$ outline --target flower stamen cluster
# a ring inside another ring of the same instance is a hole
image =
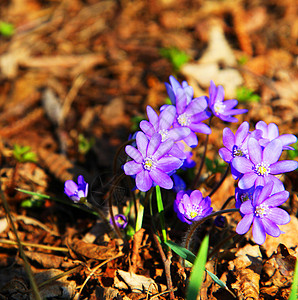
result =
[[[269,174],[270,173],[270,169],[269,164],[265,162],[260,162],[262,163],[258,163],[255,167],[255,170],[258,175],[260,176],[264,176]]]

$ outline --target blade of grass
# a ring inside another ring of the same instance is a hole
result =
[[[296,263],[294,275],[293,280],[291,291],[289,298],[289,300],[294,300],[298,299],[297,295],[298,289],[298,259],[296,259]]]
[[[163,238],[163,242],[166,243],[167,241],[167,235],[165,226],[164,209],[164,208],[161,195],[160,187],[158,185],[155,187],[156,189],[157,205],[160,221],[162,233]]]
[[[207,259],[208,252],[209,236],[205,236],[200,247],[199,251],[193,266],[191,274],[187,291],[187,295],[186,299],[189,300],[195,300],[197,299],[197,295],[201,287],[203,281],[205,269],[205,266]]]

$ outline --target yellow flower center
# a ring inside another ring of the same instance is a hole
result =
[[[256,173],[260,176],[268,175],[270,172],[270,170],[269,165],[263,162],[258,164],[257,164],[255,168]]]
[[[184,113],[180,115],[179,115],[177,119],[178,123],[182,126],[188,126],[190,122],[189,117],[189,115],[185,113]]]
[[[189,214],[190,219],[191,219],[195,218],[198,214],[196,211],[191,211]]]
[[[223,113],[225,110],[226,105],[225,105],[221,102],[216,102],[214,105],[214,111],[217,113]]]
[[[265,204],[260,204],[260,205],[256,207],[255,211],[255,215],[258,217],[263,218],[268,212],[268,206]]]
[[[149,171],[153,169],[155,166],[155,162],[152,158],[148,157],[146,157],[143,162],[143,165],[144,169],[149,170]]]

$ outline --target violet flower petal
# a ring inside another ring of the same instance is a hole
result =
[[[138,150],[139,150],[144,158],[147,156],[146,153],[147,152],[148,140],[146,136],[143,132],[139,131],[136,135],[136,142]]]
[[[147,150],[147,155],[145,156],[152,156],[156,152],[158,148],[161,144],[162,137],[159,133],[155,133],[151,138],[149,141],[148,147]]]
[[[143,157],[139,150],[138,150],[134,147],[130,145],[128,145],[125,147],[125,151],[128,156],[129,156],[138,163],[142,163],[143,159]]]
[[[253,164],[250,160],[244,157],[235,157],[232,162],[233,167],[239,172],[244,174],[246,173],[253,172],[254,165]]]
[[[269,182],[269,183],[265,185],[263,189],[261,191],[259,195],[254,195],[254,198],[257,198],[257,200],[254,204],[255,206],[260,205],[263,201],[269,197],[272,192],[274,184],[272,183],[274,182]]]
[[[256,217],[255,216],[252,229],[253,237],[255,242],[260,245],[264,243],[266,238],[265,228],[264,227],[262,222],[260,218]]]
[[[124,169],[125,174],[128,175],[133,175],[137,174],[143,170],[143,165],[139,163],[137,163],[134,161],[130,161],[126,163],[125,163],[123,167]]]
[[[290,222],[291,219],[289,214],[284,210],[280,208],[276,207],[274,207],[270,209],[270,218],[272,221],[273,219],[275,223],[279,225],[284,225]]]
[[[154,153],[153,158],[157,160],[161,158],[163,155],[167,154],[172,147],[173,147],[174,141],[170,139],[169,139],[162,143],[161,143]],[[151,139],[152,141],[152,138]],[[148,154],[149,156],[149,153]]]
[[[149,177],[149,172],[147,170],[143,170],[137,174],[136,177],[136,187],[143,192],[145,192],[149,190],[152,186],[152,180],[150,176]]]
[[[172,171],[180,168],[183,163],[181,160],[175,157],[171,156],[166,156],[168,157],[163,157],[158,160],[157,164],[157,168],[163,172],[167,173],[172,172]]]
[[[245,234],[249,230],[254,218],[254,215],[252,214],[246,214],[238,224],[236,228],[236,232],[241,235],[241,234]]]
[[[155,127],[158,122],[158,116],[154,109],[150,106],[148,105],[146,109],[147,115],[150,123]]]
[[[232,152],[230,151],[226,148],[220,148],[219,151],[219,155],[225,162],[230,163],[232,161],[233,157]]]
[[[274,237],[276,237],[280,236],[281,232],[281,231],[278,226],[277,226],[275,222],[271,221],[271,219],[270,219],[265,216],[265,217],[262,218],[262,223],[264,227],[266,233]]]
[[[164,129],[169,129],[172,125],[174,121],[176,114],[176,109],[174,106],[170,105],[164,109],[161,113],[159,119],[159,127],[161,130]]]
[[[238,187],[241,189],[247,189],[251,188],[254,184],[258,176],[258,175],[252,172],[253,173],[247,173],[242,176],[238,183]],[[233,162],[235,160],[234,158]]]
[[[272,195],[273,196],[267,198],[264,202],[267,206],[276,207],[281,205],[286,202],[289,197],[289,192],[287,191],[282,191],[277,193],[276,193]]]
[[[243,202],[240,207],[240,212],[246,215],[249,214],[253,214],[254,212],[254,208],[252,204],[252,201],[248,201],[250,200]]]
[[[276,139],[272,141],[264,148],[263,155],[263,161],[264,161],[270,165],[278,161],[279,157],[281,156],[282,150],[282,145],[280,140]]]
[[[158,185],[163,188],[167,189],[171,189],[173,186],[173,182],[169,175],[168,175],[156,168],[157,169],[152,170],[149,175],[150,175],[151,179]]]
[[[270,173],[273,174],[279,174],[287,172],[290,172],[296,170],[298,166],[298,162],[293,160],[282,160],[284,161],[279,161],[275,163],[270,166]]]
[[[261,147],[256,139],[252,138],[250,138],[248,142],[248,148],[250,160],[251,160],[253,164],[257,165],[257,164],[262,162],[262,151]]]
[[[227,127],[223,129],[223,145],[228,149],[231,151],[233,150],[233,146],[236,144],[235,140],[235,136],[231,129]]]
[[[235,143],[233,144],[240,145],[242,143],[247,136],[249,131],[249,123],[247,122],[243,122],[239,127],[236,132],[235,135]]]
[[[147,135],[151,137],[156,131],[153,125],[149,122],[145,120],[142,120],[139,125],[142,131]]]

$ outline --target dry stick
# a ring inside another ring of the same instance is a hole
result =
[[[167,281],[167,286],[170,293],[170,299],[172,300],[176,299],[175,298],[173,290],[173,286],[171,276],[171,272],[170,268],[171,264],[171,260],[168,254],[168,258],[166,257],[162,247],[156,234],[152,231],[153,236],[155,243],[157,246],[161,256],[164,266],[166,279]],[[169,249],[169,254],[171,253]]]
[[[54,251],[69,252],[69,249],[64,247],[55,247],[46,245],[30,243],[26,242],[22,242],[22,245],[28,247],[33,247],[37,248],[50,250]],[[19,244],[15,241],[3,239],[0,239],[0,243],[11,245],[17,245]]]
[[[192,190],[195,189],[198,184],[200,178],[201,172],[202,171],[205,160],[207,149],[208,142],[209,138],[209,135],[206,135],[206,139],[205,140],[203,156],[202,157],[198,172],[194,180],[191,188]],[[209,127],[211,124],[212,115],[209,120]]]
[[[221,179],[218,183],[209,194],[208,196],[211,197],[218,189],[224,181],[225,180],[227,176],[229,171],[229,166],[230,166],[229,164],[224,174]]]
[[[11,226],[15,235],[19,250],[20,255],[23,260],[25,269],[29,278],[31,286],[32,286],[34,296],[36,300],[42,300],[34,277],[32,272],[31,267],[25,254],[23,249],[22,244],[18,236],[18,234],[15,226],[13,222],[9,207],[4,194],[1,188],[1,181],[0,184],[0,192],[3,205],[3,206],[11,224]]]

